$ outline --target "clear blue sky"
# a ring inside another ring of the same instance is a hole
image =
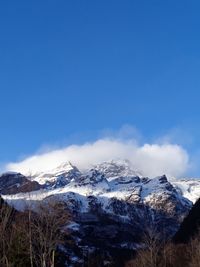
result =
[[[199,147],[200,121],[200,1],[171,0],[167,1],[105,0],[68,0],[50,1],[36,0],[32,1],[22,0],[11,0],[0,2],[0,157],[0,161],[16,160],[19,155],[32,153],[42,145],[66,141],[68,137],[76,135],[81,137],[82,132],[90,139],[94,138],[98,131],[105,128],[117,129],[126,124],[134,125],[144,134],[147,139],[159,134],[163,134],[170,129],[179,127],[190,131],[195,140],[195,146]]]

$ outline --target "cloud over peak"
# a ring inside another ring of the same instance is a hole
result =
[[[136,169],[141,171],[143,175],[152,177],[164,174],[169,176],[180,177],[186,173],[189,167],[189,157],[187,151],[182,147],[180,145],[167,143],[159,144],[154,143],[150,144],[145,144],[139,145],[136,139],[131,139],[127,140],[108,138],[104,138],[92,142],[88,142],[81,145],[71,145],[61,148],[37,154],[30,156],[19,162],[12,162],[7,164],[5,168],[6,170],[17,171],[25,174],[29,172],[37,172],[46,171],[56,167],[64,162],[69,161],[80,169],[85,169],[90,167],[91,165],[106,161],[118,159],[128,159]]]

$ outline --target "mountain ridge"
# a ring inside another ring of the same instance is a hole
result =
[[[75,166],[68,162],[64,163],[51,171],[32,174],[25,178],[31,183],[36,183],[40,186],[35,190],[26,192],[22,191],[23,183],[18,185],[16,192],[2,194],[3,199],[9,204],[22,211],[29,207],[35,210],[38,204],[44,201],[61,201],[72,214],[72,221],[68,228],[78,248],[82,250],[89,250],[96,249],[110,252],[119,249],[135,250],[141,245],[141,237],[144,230],[151,225],[155,226],[157,231],[168,239],[172,237],[177,231],[183,220],[187,215],[192,206],[192,202],[187,198],[184,197],[184,193],[188,192],[183,185],[178,187],[177,180],[171,181],[164,175],[153,178],[144,177],[138,170],[134,170],[129,162],[121,160],[117,161],[104,162],[96,165],[87,170],[81,171]],[[0,186],[2,177],[7,178],[14,187],[17,179],[24,175],[11,172],[0,176]],[[70,251],[73,256],[75,251]],[[6,182],[2,180],[2,185]]]

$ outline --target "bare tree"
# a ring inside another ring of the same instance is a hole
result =
[[[156,217],[154,213],[150,210],[148,208],[144,208],[141,212],[140,216],[134,221],[136,225],[141,233],[141,240],[139,245],[140,245],[133,260],[129,261],[126,265],[128,267],[163,267],[168,266],[165,264],[167,264],[165,260],[167,255],[163,254],[161,258],[161,252],[164,252],[163,248],[166,240],[165,239],[165,235],[160,224],[156,221]],[[143,218],[142,223],[141,221],[141,217]],[[159,230],[158,228],[159,225]]]
[[[188,247],[188,250],[190,257],[189,267],[199,267],[200,265],[200,230],[198,230],[198,231],[194,238],[191,239]]]
[[[60,245],[64,242],[64,237],[66,234],[66,226],[69,221],[69,214],[64,204],[60,202],[55,202],[49,201],[41,204],[37,207],[37,212],[33,214],[30,213],[29,217],[29,221],[30,225],[29,233],[32,237],[29,237],[29,243],[31,256],[30,257],[38,267],[54,267],[55,261],[55,254],[58,247]]]
[[[9,267],[9,256],[8,258],[9,251],[12,235],[12,230],[11,225],[13,218],[14,214],[14,210],[9,206],[0,198],[0,260],[1,266],[5,266]]]
[[[138,249],[136,257],[129,266],[140,267],[158,267],[160,258],[159,255],[161,247],[161,241],[159,233],[155,230],[157,229],[153,227],[150,227],[144,231],[141,244],[141,248],[139,249]]]

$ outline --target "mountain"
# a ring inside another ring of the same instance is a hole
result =
[[[93,167],[101,173],[103,173],[105,176],[109,181],[115,178],[124,177],[142,177],[142,172],[132,167],[131,163],[127,160],[111,160],[113,161],[103,162],[94,166]]]
[[[140,171],[134,169],[128,161],[119,160],[115,161],[104,162],[94,166],[87,170],[81,171],[69,162],[64,163],[56,168],[47,172],[35,173],[29,173],[28,178],[20,174],[11,173],[3,174],[0,178],[0,192],[6,201],[20,210],[27,206],[27,202],[35,204],[41,201],[61,201],[65,203],[67,208],[71,209],[72,220],[68,228],[72,235],[77,246],[83,251],[90,249],[99,249],[111,253],[115,253],[120,249],[131,250],[136,248],[141,245],[141,237],[146,228],[154,227],[156,231],[166,238],[171,238],[177,231],[181,223],[188,213],[192,206],[192,202],[186,197],[191,191],[194,198],[194,193],[195,187],[192,181],[176,180],[170,180],[164,175],[153,178],[143,177]],[[26,183],[33,187],[27,187],[27,192],[24,188]],[[78,256],[72,250],[70,255]],[[10,184],[15,190],[10,189]]]
[[[28,174],[31,180],[34,181],[38,182],[40,184],[45,185],[45,187],[61,187],[66,185],[81,174],[78,169],[69,162],[66,162],[62,164],[58,166],[58,167],[47,172],[40,172],[30,173]]]

